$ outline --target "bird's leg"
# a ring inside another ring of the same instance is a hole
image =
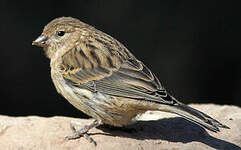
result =
[[[77,131],[74,126],[75,125],[79,125],[79,123],[75,122],[71,122],[70,125],[70,127],[72,131],[75,134],[71,136],[67,136],[66,139],[70,140],[80,138],[82,136],[90,142],[90,143],[94,143],[95,146],[96,144],[96,142],[88,135],[88,131],[93,128],[98,126],[102,124],[101,121],[97,120],[95,120],[95,121],[90,124],[91,125],[86,125],[81,129]]]

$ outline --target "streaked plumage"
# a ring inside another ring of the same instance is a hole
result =
[[[78,109],[91,116],[102,123],[117,126],[123,126],[132,123],[136,116],[148,110],[157,110],[175,113],[208,129],[214,131],[219,131],[218,127],[228,128],[205,114],[181,103],[168,94],[155,75],[122,44],[112,37],[76,19],[69,17],[62,17],[53,20],[45,27],[43,33],[33,44],[43,47],[47,57],[51,59],[51,76],[58,92],[62,95],[73,105]]]

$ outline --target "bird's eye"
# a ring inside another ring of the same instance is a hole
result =
[[[64,36],[65,32],[63,31],[57,31],[57,35],[60,36]]]

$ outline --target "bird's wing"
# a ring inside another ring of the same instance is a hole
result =
[[[94,92],[99,92],[110,95],[119,97],[123,97],[156,102],[172,104],[176,102],[170,97],[166,91],[161,85],[159,81],[153,73],[140,61],[135,58],[124,46],[119,43],[115,43],[115,47],[107,46],[108,42],[104,41],[100,41],[104,44],[96,45],[97,44],[92,45],[86,44],[75,48],[71,50],[62,57],[62,61],[61,68],[63,75],[66,81],[73,86],[85,88]],[[119,49],[117,51],[113,49]]]

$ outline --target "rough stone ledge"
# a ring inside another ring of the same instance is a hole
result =
[[[160,112],[148,112],[139,118],[137,123],[125,128],[119,128],[101,127],[90,130],[90,134],[97,143],[96,147],[83,138],[69,141],[63,138],[68,135],[72,135],[69,125],[71,120],[79,122],[84,125],[91,123],[93,119],[81,119],[57,116],[48,118],[36,116],[22,117],[18,117],[0,116],[0,149],[5,150],[89,150],[93,149],[102,150],[176,150],[180,149],[185,150],[192,150],[196,149],[201,150],[209,150],[213,149],[224,150],[241,150],[241,108],[235,106],[207,104],[196,104],[191,106],[208,114],[230,127],[232,129],[221,129],[221,132],[215,133],[206,130],[184,119],[172,114]]]

